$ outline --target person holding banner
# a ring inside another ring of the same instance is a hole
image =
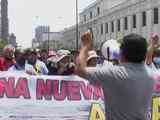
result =
[[[150,104],[152,96],[153,88],[153,80],[151,76],[148,71],[149,68],[144,63],[147,50],[147,44],[146,39],[136,34],[132,34],[128,35],[123,38],[123,41],[120,47],[121,54],[120,59],[121,62],[119,66],[115,66],[109,67],[111,66],[106,66],[102,68],[87,68],[87,63],[86,63],[88,55],[88,51],[91,50],[92,42],[91,36],[90,32],[86,32],[81,38],[83,46],[82,47],[80,51],[79,60],[76,67],[77,71],[76,71],[78,75],[88,80],[92,83],[96,83],[98,82],[102,86],[105,98],[105,104],[106,120],[146,120],[147,118],[147,110]]]

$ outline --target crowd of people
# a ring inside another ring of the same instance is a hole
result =
[[[28,49],[24,50],[20,49],[16,49],[12,46],[10,45],[6,45],[8,46],[5,46],[2,52],[2,54],[0,58],[0,71],[22,71],[30,75],[72,75],[76,73],[76,62],[78,61],[78,57],[79,51],[71,51],[62,49],[57,51],[42,49],[43,50],[35,49]],[[105,60],[107,56],[104,54],[106,57],[104,57],[100,52],[98,56],[97,51],[94,50],[90,50],[88,53],[87,64],[88,67],[100,67],[104,66],[105,63],[109,63],[107,60],[108,58]],[[112,50],[112,48],[110,48],[110,51],[112,52],[108,53],[112,56],[109,56],[109,57],[114,59],[111,60],[114,60],[118,63],[119,50],[113,51]],[[109,45],[105,43],[102,47],[105,47],[102,49],[104,49]],[[112,40],[108,42],[117,42],[114,40]],[[115,48],[113,45],[118,45],[116,44],[111,45]]]
[[[98,80],[102,87],[105,96],[106,112],[108,120],[145,120],[146,118],[147,107],[149,106],[149,102],[153,91],[153,83],[152,78],[148,72],[148,71],[152,72],[160,69],[160,59],[159,36],[155,33],[151,34],[149,42],[141,36],[136,34],[131,34],[124,37],[122,43],[119,43],[115,40],[109,40],[103,43],[99,52],[92,49],[92,36],[90,32],[86,32],[81,38],[82,42],[82,45],[79,51],[71,51],[62,49],[57,51],[50,50],[48,51],[44,49],[40,50],[36,49],[28,49],[26,50],[16,49],[10,45],[5,46],[3,50],[2,54],[0,58],[0,71],[22,71],[30,75],[78,75],[88,80],[94,82]]]
[[[62,49],[57,51],[42,49],[43,50],[35,49],[28,49],[24,50],[20,49],[16,49],[12,46],[10,45],[6,45],[8,46],[5,46],[2,52],[2,54],[0,58],[0,71],[23,71],[30,75],[72,75],[76,73],[76,65],[78,61],[78,59],[79,51],[71,51]],[[115,40],[108,40],[101,45],[101,50],[99,51],[92,50],[88,51],[87,66],[90,67],[103,67],[106,65],[119,65],[120,61],[120,44]],[[147,65],[151,66],[154,70],[160,68],[160,48],[153,46],[150,45],[148,48],[148,52],[146,56],[147,56],[145,61]],[[153,34],[151,40],[152,38],[156,39],[160,39],[159,38],[157,34]],[[136,50],[136,48],[133,49]]]
[[[71,62],[71,55],[70,51],[66,50],[60,50],[56,52],[52,51],[48,51],[44,49],[43,50],[33,49],[22,50],[20,49],[15,50],[15,48],[10,45],[8,45],[4,47],[2,54],[0,58],[0,71],[22,71],[30,75],[70,75],[74,73],[74,69],[75,65]]]

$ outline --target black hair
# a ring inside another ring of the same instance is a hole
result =
[[[43,53],[42,52],[48,53],[48,50],[44,49],[43,49],[39,52]]]
[[[154,56],[156,57],[160,57],[160,49],[156,49],[154,52]]]
[[[123,55],[128,62],[136,63],[140,63],[144,61],[146,56],[147,48],[147,43],[146,39],[141,36],[137,34],[130,34],[126,36],[123,39],[123,41],[120,48],[121,49],[122,57]]]
[[[18,54],[25,54],[23,53],[25,52],[20,49],[16,49],[14,54],[16,58]]]

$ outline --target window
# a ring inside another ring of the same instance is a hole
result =
[[[120,27],[120,19],[118,19],[117,22],[117,29],[119,32],[121,28]]]
[[[84,15],[84,21],[86,21],[86,15]]]
[[[105,33],[108,33],[108,23],[105,23]]]
[[[136,15],[133,15],[133,28],[136,28]]]
[[[128,18],[126,16],[124,19],[124,29],[127,30],[128,28]]]
[[[98,7],[97,9],[97,13],[99,16],[100,12],[100,7]]]
[[[90,12],[90,19],[92,19],[92,12]]]
[[[112,20],[111,25],[111,31],[114,32],[114,22]]]
[[[144,12],[146,11],[142,12],[142,26],[146,26],[146,12]]]
[[[103,34],[103,24],[101,24],[101,34]]]
[[[158,16],[159,12],[158,14],[158,8],[154,8],[154,24],[158,24],[159,18],[159,14]]]

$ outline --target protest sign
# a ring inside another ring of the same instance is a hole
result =
[[[91,85],[88,81],[81,78],[77,76],[30,76],[21,72],[2,72],[0,75],[0,102],[1,100],[0,109],[0,119],[3,120],[43,120],[45,119],[50,120],[66,120],[70,119],[75,120],[105,120],[105,111],[103,91],[99,85]],[[151,105],[148,110],[148,120],[159,120],[160,118],[160,74],[156,72],[153,77],[155,81],[154,88],[153,97]]]
[[[15,120],[29,120],[27,119],[36,120],[45,120],[43,119],[52,120],[66,120],[70,119],[75,120],[73,119],[80,120],[97,120],[97,119],[101,120],[105,119],[103,98],[103,92],[100,86],[92,86],[85,80],[76,76],[71,76],[67,77],[63,76],[29,76],[20,72],[10,73],[12,72],[5,72],[0,74],[0,102],[1,100],[0,109],[0,119]]]

